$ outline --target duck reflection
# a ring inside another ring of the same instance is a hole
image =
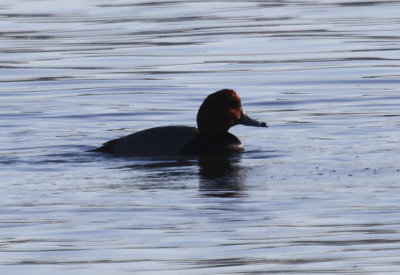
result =
[[[236,154],[234,155],[209,155],[199,156],[195,158],[159,159],[134,159],[134,164],[123,165],[111,168],[109,169],[133,170],[145,173],[140,173],[129,179],[142,189],[158,189],[162,188],[173,189],[187,188],[192,179],[199,178],[199,189],[202,194],[207,196],[232,197],[243,196],[245,172],[247,170],[240,165],[241,159],[241,155]],[[132,161],[132,159],[127,158],[126,161]],[[121,185],[126,187],[126,183]],[[113,183],[112,188],[116,187]]]
[[[218,196],[222,197],[233,196],[242,196],[244,174],[245,170],[240,165],[240,156],[224,155],[213,155],[211,156],[200,156],[198,160],[199,166],[199,171],[200,179],[199,188],[206,196]]]

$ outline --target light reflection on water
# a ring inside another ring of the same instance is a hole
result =
[[[30,1],[22,0],[0,5],[0,118],[1,124],[0,173],[1,191],[0,273],[7,273],[161,273],[225,274],[240,273],[353,273],[399,272],[398,257],[400,248],[399,191],[397,180],[400,174],[399,157],[399,32],[398,1],[328,1],[296,2],[290,1],[216,2],[164,1],[153,2],[99,1]],[[231,131],[241,139],[247,150],[241,155],[213,157],[166,159],[115,158],[87,152],[107,140],[149,127],[180,124],[194,126],[197,109],[206,95],[222,88],[234,88],[241,96],[244,109],[254,117],[269,123],[270,129],[235,127]]]

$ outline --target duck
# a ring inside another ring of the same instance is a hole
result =
[[[238,94],[232,89],[222,89],[207,96],[199,108],[197,115],[197,127],[183,126],[166,126],[156,127],[144,130],[122,137],[108,141],[101,146],[91,151],[106,153],[119,156],[139,156],[143,157],[166,156],[220,154],[226,154],[239,152],[243,152],[244,148],[240,140],[234,135],[228,132],[230,128],[237,125],[241,125],[257,127],[268,127],[267,123],[258,121],[251,118],[242,110],[241,100]]]

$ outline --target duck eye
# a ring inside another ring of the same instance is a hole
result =
[[[233,100],[230,102],[231,108],[232,108],[236,109],[240,107],[240,105],[238,101],[237,100]]]

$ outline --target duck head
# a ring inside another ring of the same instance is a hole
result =
[[[231,127],[240,124],[248,126],[261,127],[268,127],[266,123],[257,121],[252,119],[243,112],[239,95],[234,90],[228,89],[223,89],[208,96],[204,101],[200,107],[197,116],[197,124],[200,135],[203,135],[215,138],[225,135]]]

